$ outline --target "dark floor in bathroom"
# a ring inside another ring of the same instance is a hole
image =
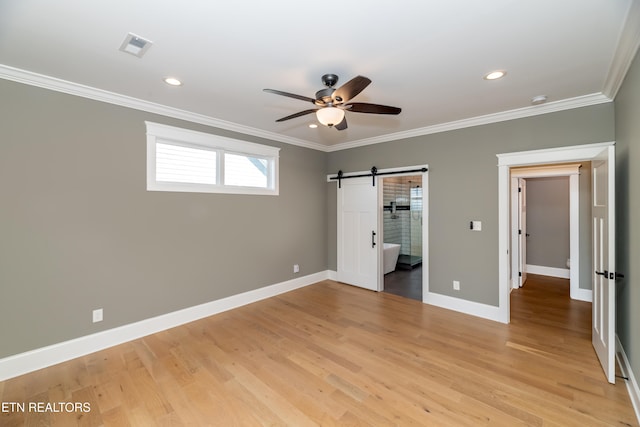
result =
[[[384,292],[390,293],[412,299],[422,301],[422,265],[419,265],[411,269],[397,269],[393,272],[389,273],[384,276]]]

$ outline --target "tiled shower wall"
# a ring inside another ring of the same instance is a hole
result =
[[[422,256],[421,230],[422,218],[422,193],[421,176],[410,176],[406,177],[392,177],[383,179],[383,205],[388,207],[393,200],[398,206],[403,205],[410,205],[412,210],[397,210],[395,214],[392,214],[388,211],[384,211],[383,216],[384,238],[384,243],[395,243],[401,245],[400,254]]]

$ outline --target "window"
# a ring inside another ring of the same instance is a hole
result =
[[[147,190],[152,191],[202,192],[221,193],[278,195],[278,160],[279,148],[178,128],[145,121],[147,128]]]

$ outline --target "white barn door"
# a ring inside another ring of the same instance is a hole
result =
[[[610,146],[598,159],[592,161],[593,192],[592,197],[593,245],[593,295],[592,342],[609,383],[615,383],[615,254],[615,155],[614,146]]]
[[[378,186],[372,186],[372,177],[343,179],[337,191],[338,198],[337,203],[338,216],[337,221],[337,281],[376,291],[380,291],[379,268],[380,257],[379,245],[382,240],[378,228]]]

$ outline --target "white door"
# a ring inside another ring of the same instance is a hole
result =
[[[379,284],[379,243],[378,222],[378,186],[373,186],[371,177],[344,179],[337,191],[338,196],[337,207],[338,214],[337,223],[337,245],[337,279],[341,282],[376,291],[381,290]]]
[[[602,157],[592,161],[593,191],[592,202],[593,236],[593,291],[592,342],[609,383],[615,383],[615,345],[614,341],[615,333],[615,210],[615,146],[610,146],[605,151]]]
[[[519,219],[520,206],[519,189],[519,178],[511,177],[511,184],[510,196],[511,204],[510,212],[511,218],[511,230],[510,234],[511,240],[511,281],[510,286],[515,289],[520,287],[520,265],[519,236],[518,232],[520,228]]]
[[[519,270],[521,274],[519,285],[521,288],[527,280],[526,263],[527,230],[526,221],[526,180],[519,177],[519,237],[518,241],[519,247]]]
[[[517,288],[522,287],[527,278],[526,267],[526,180],[523,178],[512,178],[511,189],[512,206],[511,210],[512,232],[512,287]]]

